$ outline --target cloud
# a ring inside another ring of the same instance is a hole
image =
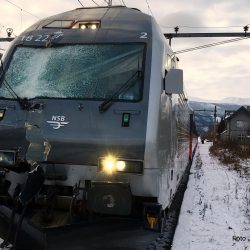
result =
[[[198,15],[193,12],[189,12],[179,11],[178,12],[174,12],[167,15],[163,18],[160,21],[160,22],[164,28],[163,24],[165,24],[167,26],[204,26],[204,24],[202,18]]]

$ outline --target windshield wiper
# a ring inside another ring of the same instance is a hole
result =
[[[6,88],[10,94],[14,99],[15,97],[18,102],[21,108],[21,109],[25,110],[29,109],[30,105],[30,104],[27,98],[20,98],[10,85],[7,81],[6,79],[3,79],[2,83]],[[3,73],[0,77],[1,78],[3,78],[4,77],[6,72],[5,71],[3,67],[3,63],[2,59],[0,59],[2,72]]]
[[[111,97],[103,101],[99,106],[99,111],[102,113],[106,111],[113,103],[114,98],[119,94],[125,89],[125,93],[131,86],[132,88],[132,85],[130,81],[136,76],[137,76],[139,80],[142,76],[142,71],[140,70],[138,70],[124,83],[113,93]],[[132,82],[133,84],[135,83],[133,82]]]

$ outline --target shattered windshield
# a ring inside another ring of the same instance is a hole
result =
[[[12,57],[10,64],[0,82],[0,97],[7,98],[13,98],[2,83],[5,80],[13,89],[19,97],[24,98],[46,97],[47,98],[74,98],[97,99],[104,99],[108,98],[134,74],[142,71],[144,46],[143,44],[97,44],[95,45],[67,45],[59,47],[46,48],[24,47],[18,47]],[[113,99],[137,101],[141,99],[142,87],[142,77],[135,77],[130,85],[130,87]]]

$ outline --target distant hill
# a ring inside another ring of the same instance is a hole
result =
[[[220,101],[220,103],[224,103],[237,104],[241,106],[246,106],[246,105],[250,106],[250,98],[246,98],[232,97],[227,97],[229,98],[225,98]]]
[[[230,104],[234,104],[238,105],[243,106],[247,105],[250,106],[250,98],[233,97],[229,97],[219,100],[210,100],[202,99],[194,97],[189,97],[189,100],[192,101],[196,102],[209,103]]]
[[[214,115],[215,105],[217,110],[216,114],[217,115],[216,119],[218,123],[223,115],[224,117],[225,110],[235,110],[239,109],[242,105],[237,104],[219,103],[214,103],[193,101],[189,101],[189,104],[194,111],[195,116],[195,120],[198,133],[201,134],[205,133],[208,130],[209,126],[213,126],[214,122]]]

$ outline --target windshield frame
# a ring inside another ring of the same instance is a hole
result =
[[[143,98],[144,87],[145,83],[145,71],[146,63],[147,55],[146,57],[148,46],[146,42],[108,42],[86,43],[79,43],[75,42],[77,43],[60,43],[52,44],[52,47],[62,47],[66,46],[85,45],[89,46],[92,45],[143,45],[142,65],[140,69],[142,73],[142,76],[140,90],[140,98],[136,100],[123,99],[115,98],[111,99],[115,102],[125,102],[125,103],[129,102],[134,103],[141,102]],[[17,49],[21,47],[28,48],[39,48],[46,49],[46,47],[44,46],[39,45],[35,46],[34,44],[30,45],[27,45],[22,43],[14,46],[14,47],[8,56],[8,52],[2,66],[1,68],[5,71],[0,72],[0,90],[1,92],[1,88],[5,88],[4,82],[4,78],[7,71],[12,61],[14,55]],[[33,98],[26,98],[24,99],[31,100],[39,99],[58,100],[78,100],[99,101],[105,101],[106,98],[90,98],[82,97],[84,98],[78,97],[53,97],[41,96],[37,96]],[[16,100],[16,98],[2,97],[0,95],[0,100]],[[10,81],[9,84],[12,86]],[[123,82],[120,83],[123,84]]]

